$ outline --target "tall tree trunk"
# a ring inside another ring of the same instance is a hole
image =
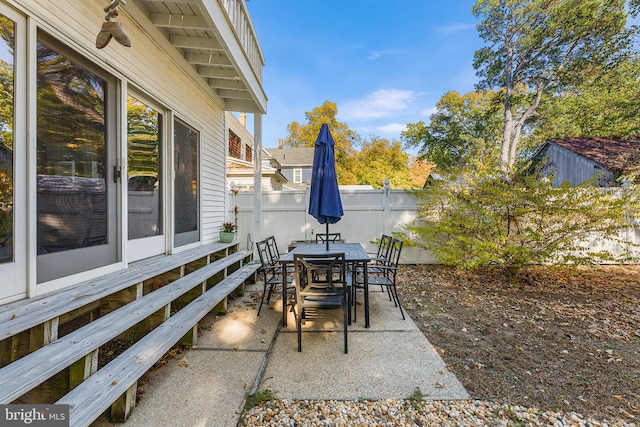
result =
[[[515,131],[513,137],[510,148],[509,159],[509,164],[508,162],[509,169],[512,169],[515,162],[517,152],[517,148],[520,139],[523,122],[518,122],[515,127]]]
[[[509,100],[505,100],[504,121],[504,126],[503,137],[501,145],[500,165],[501,171],[508,171],[512,165],[509,162],[512,143],[511,138],[512,131],[513,127],[512,114],[511,110],[508,104]]]

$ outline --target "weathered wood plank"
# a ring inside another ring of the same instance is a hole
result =
[[[92,422],[119,398],[179,340],[216,305],[229,294],[255,273],[258,268],[256,264],[249,264],[236,271],[226,279],[199,297],[158,327],[65,396],[56,403],[70,405],[70,426],[86,426]]]
[[[179,267],[192,261],[220,251],[227,252],[229,247],[236,246],[238,242],[229,244],[213,243],[176,254],[159,256],[132,263],[129,268],[81,283],[57,292],[29,299],[17,301],[0,307],[0,340],[24,331],[102,298],[155,276]]]
[[[0,368],[11,363],[18,359],[19,355],[20,341],[20,336],[16,335],[5,339],[0,342]]]
[[[83,357],[87,354],[169,304],[174,300],[220,270],[239,262],[247,255],[243,253],[239,253],[223,258],[177,280],[173,283],[130,303],[115,311],[110,313],[30,354],[0,369],[0,403],[9,403],[15,399]]]
[[[70,366],[69,371],[69,390],[74,388],[96,372],[98,368],[98,349],[96,349]]]
[[[111,406],[110,417],[110,421],[113,423],[124,423],[128,417],[131,411],[135,406],[136,401],[137,385],[137,380],[128,388],[126,392],[115,401]]]

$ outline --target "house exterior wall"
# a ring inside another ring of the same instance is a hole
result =
[[[124,47],[113,40],[103,49],[95,48],[96,37],[105,18],[104,7],[109,3],[81,0],[0,0],[0,4],[8,6],[27,18],[28,45],[25,49],[33,55],[37,31],[42,29],[81,56],[116,77],[118,89],[118,159],[126,172],[126,98],[131,88],[165,108],[167,122],[179,119],[198,131],[200,136],[199,155],[200,174],[198,181],[199,191],[200,245],[217,239],[218,225],[224,221],[226,196],[225,173],[226,139],[224,111],[220,100],[207,85],[191,72],[186,61],[182,63],[158,41],[159,32],[129,1],[127,8],[120,8],[117,20],[122,23],[131,41],[131,47]],[[52,283],[36,284],[34,276],[36,262],[35,235],[35,176],[25,174],[30,208],[27,218],[16,216],[15,220],[28,224],[27,253],[22,261],[31,278],[22,292],[6,299],[0,298],[0,303],[27,296],[34,296],[68,286],[91,277],[127,267],[126,241],[127,237],[126,219],[127,215],[126,179],[122,179],[120,198],[118,202],[120,237],[118,262],[105,268],[87,272]],[[28,140],[15,140],[15,149],[25,153],[28,165],[35,165],[35,130],[36,124],[35,109],[32,108],[15,123],[26,123]],[[167,158],[163,170],[167,189],[171,189],[171,135],[167,135],[164,151]],[[165,196],[167,250],[172,251],[170,237],[173,232],[171,226],[172,212],[171,192]],[[36,76],[32,64],[26,82],[26,92],[29,99],[35,100]]]
[[[285,176],[290,183],[294,183],[294,169],[301,169],[302,183],[310,183],[311,179],[312,169],[310,168],[299,168],[282,168],[281,171],[282,175]]]
[[[540,155],[541,160],[546,158],[550,163],[552,170],[554,170],[556,177],[554,185],[557,186],[566,181],[573,186],[579,185],[599,174],[599,184],[602,186],[608,186],[613,180],[613,175],[595,162],[556,144],[549,143]]]

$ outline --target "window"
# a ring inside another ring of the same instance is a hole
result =
[[[302,183],[302,169],[298,168],[294,169],[293,170],[293,182],[296,183]]]
[[[241,138],[231,130],[229,130],[229,143],[228,152],[229,156],[234,158],[241,159],[242,149],[242,145]]]
[[[105,244],[107,240],[107,199],[106,184],[107,106],[108,82],[92,70],[62,54],[54,46],[58,45],[41,33],[37,45],[37,168],[38,254],[48,253]]]
[[[4,31],[0,32],[0,263],[12,262],[14,258],[13,239],[14,222],[13,217],[13,205],[14,175],[13,171],[14,157],[14,125],[15,73],[14,47],[15,33],[15,22],[0,13],[0,26]]]
[[[128,172],[128,239],[135,239],[153,236],[162,234],[162,204],[161,171],[161,158],[163,115],[155,109],[129,94],[127,101],[127,138]]]
[[[121,259],[118,220],[119,186],[116,173],[118,106],[117,102],[119,87],[117,80],[112,74],[90,62],[80,54],[39,29],[36,47],[36,166],[37,256],[37,283],[42,283],[76,273],[111,264]]]
[[[175,247],[199,241],[198,215],[199,209],[199,188],[198,184],[199,166],[199,132],[178,119],[174,120],[174,170],[175,174],[174,187],[174,207]]]

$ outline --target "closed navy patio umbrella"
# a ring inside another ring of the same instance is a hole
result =
[[[326,232],[328,235],[329,229],[329,224],[333,224],[339,221],[344,214],[339,191],[335,166],[334,141],[327,124],[322,124],[319,134],[315,143],[314,156],[310,191],[309,214],[313,216],[321,224],[326,224]],[[327,251],[329,244],[328,239],[326,239]]]

